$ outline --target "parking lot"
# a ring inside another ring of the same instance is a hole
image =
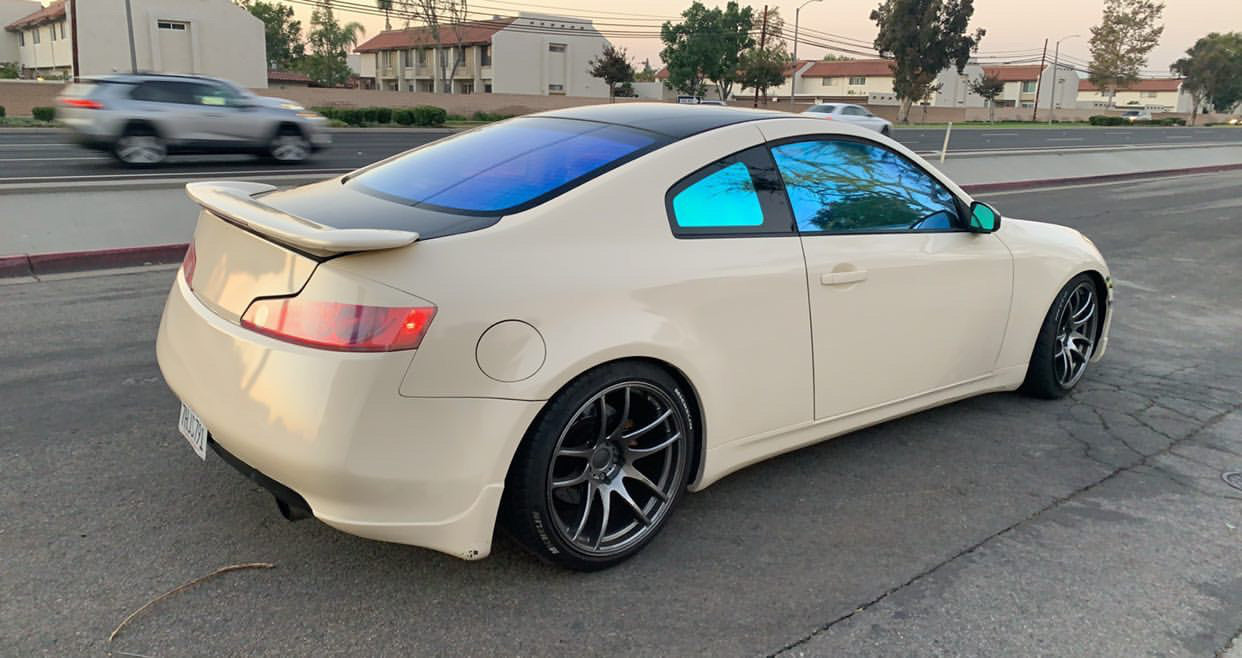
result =
[[[1242,177],[1236,172],[983,196],[1007,215],[1072,225],[1093,238],[1113,268],[1117,306],[1108,353],[1070,398],[1050,403],[1007,393],[985,396],[887,423],[753,466],[685,500],[659,540],[617,569],[595,574],[571,573],[540,565],[500,534],[492,557],[472,564],[430,551],[350,537],[314,521],[287,524],[264,491],[213,455],[202,464],[175,430],[178,406],[155,365],[154,337],[173,269],[82,275],[0,287],[0,654],[281,655],[507,654],[748,655],[1215,655],[1242,632],[1242,496],[1221,475],[1242,468]],[[276,567],[224,574],[155,604],[109,644],[108,635],[127,614],[159,594],[223,565],[259,561]]]

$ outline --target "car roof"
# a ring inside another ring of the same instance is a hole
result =
[[[82,77],[83,82],[108,82],[135,83],[150,80],[175,80],[224,82],[219,79],[206,76],[186,74],[152,73],[140,72],[136,73],[100,75],[96,76]]]
[[[766,119],[789,118],[797,116],[785,112],[736,108],[712,105],[694,105],[670,103],[647,103],[635,102],[584,106],[540,113],[532,116],[581,120],[619,125],[659,133],[675,140],[729,125]]]

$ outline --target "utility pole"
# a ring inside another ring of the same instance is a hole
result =
[[[763,21],[761,31],[761,37],[759,43],[759,50],[762,55],[764,49],[766,40],[766,34],[768,22],[768,6],[765,4],[763,11]],[[754,92],[754,96],[752,105],[753,109],[758,107],[759,89],[756,85]]]
[[[127,30],[129,41],[129,48],[131,64],[131,73],[138,73],[136,62],[136,53],[134,39],[132,12],[130,0],[125,0],[125,5],[127,25]]]
[[[70,15],[71,46],[73,82],[79,82],[79,76],[80,74],[79,67],[77,24],[76,0],[68,0],[68,7]]]
[[[795,29],[792,52],[792,66],[790,78],[791,89],[790,92],[790,109],[792,112],[795,108],[796,84],[798,79],[797,74],[797,50],[799,35],[799,17],[801,8],[812,2],[818,2],[823,0],[807,0],[795,9]]]
[[[1035,97],[1033,105],[1032,118],[1032,122],[1037,121],[1037,114],[1039,103],[1039,98],[1046,58],[1046,52],[1048,41],[1046,37],[1042,52],[1040,66],[1035,93]]]
[[[1063,37],[1056,42],[1054,53],[1052,91],[1050,98],[1049,114],[1048,123],[1052,124],[1054,120],[1056,107],[1055,102],[1058,86],[1060,85],[1059,70],[1059,46],[1062,41],[1081,36],[1076,34]]]

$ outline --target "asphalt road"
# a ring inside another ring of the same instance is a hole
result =
[[[1212,656],[1242,631],[1242,493],[1225,485],[1221,472],[1242,470],[1242,188],[1236,173],[992,195],[1002,213],[1072,224],[1094,239],[1113,265],[1118,307],[1109,353],[1067,400],[1050,402],[1003,394],[984,396],[881,425],[753,466],[687,499],[653,546],[621,567],[598,574],[569,573],[538,564],[502,536],[489,559],[471,564],[430,551],[354,538],[312,521],[290,524],[279,518],[269,496],[212,455],[202,464],[176,432],[177,406],[154,365],[153,341],[171,269],[0,285],[0,655],[98,655],[106,651],[146,655],[616,655],[905,655]],[[169,589],[227,564],[268,561],[276,568],[228,573],[157,603],[108,644],[107,634],[130,612]]]
[[[0,185],[19,183],[41,183],[173,178],[189,175],[207,177],[230,175],[251,177],[294,174],[325,175],[343,173],[438,138],[449,131],[425,130],[351,130],[334,132],[334,145],[301,165],[276,165],[251,156],[178,156],[155,170],[126,170],[106,154],[85,150],[71,143],[66,133],[42,130],[0,131]],[[1229,142],[1242,144],[1242,129],[1223,127],[1202,127],[1196,128],[956,129],[951,136],[950,152],[1044,149],[1068,149],[1154,145],[1180,145]],[[895,138],[918,152],[938,152],[944,141],[944,128],[934,129],[897,129]]]

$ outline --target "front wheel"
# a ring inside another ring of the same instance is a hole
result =
[[[1082,378],[1094,353],[1103,311],[1097,287],[1089,275],[1081,273],[1064,286],[1054,301],[1043,322],[1034,347],[1022,391],[1036,397],[1054,399],[1066,396]]]
[[[295,128],[286,126],[281,128],[273,138],[268,148],[268,154],[271,159],[280,163],[298,163],[306,160],[311,156],[312,147],[310,142],[301,131]]]
[[[685,489],[690,469],[690,451],[693,426],[684,391],[663,369],[647,363],[619,363],[602,367],[578,378],[552,400],[531,429],[513,463],[506,484],[503,517],[507,529],[526,548],[545,561],[578,570],[591,571],[612,567],[638,552],[658,534]]]
[[[164,161],[167,155],[167,148],[164,142],[152,129],[140,126],[128,128],[124,134],[114,143],[112,153],[117,160],[129,166],[139,167],[156,165]]]

